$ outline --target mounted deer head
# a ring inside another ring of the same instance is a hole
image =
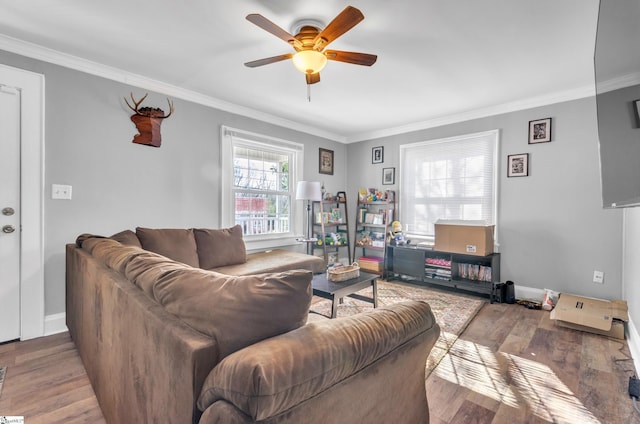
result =
[[[174,109],[173,103],[168,98],[167,101],[170,108],[169,112],[166,116],[163,110],[158,108],[146,107],[139,107],[142,102],[146,99],[148,93],[137,102],[131,93],[131,99],[135,106],[131,106],[126,98],[124,99],[128,107],[136,113],[130,117],[140,133],[134,136],[133,143],[148,145],[156,147],[160,147],[161,143],[161,138],[160,127],[163,119],[168,118],[173,113]]]

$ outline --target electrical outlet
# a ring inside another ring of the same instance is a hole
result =
[[[593,276],[593,282],[599,284],[604,284],[604,272],[595,270]]]

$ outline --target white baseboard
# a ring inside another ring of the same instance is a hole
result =
[[[515,287],[515,295],[516,299],[535,300],[541,302],[543,301],[544,291],[543,289],[533,288],[532,287],[520,286],[516,284]]]
[[[640,368],[640,336],[632,320],[629,319],[627,327],[627,340],[630,352],[634,362],[634,367],[636,371],[636,376],[638,371]]]
[[[69,330],[66,326],[66,313],[61,313],[50,315],[45,316],[44,331],[44,336],[47,336],[64,332]]]

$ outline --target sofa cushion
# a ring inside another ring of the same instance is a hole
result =
[[[296,330],[261,342],[234,353],[223,360],[211,371],[204,383],[198,402],[199,409],[203,411],[218,400],[225,399],[256,421],[266,420],[318,395],[333,386],[340,383],[389,354],[393,355],[397,347],[410,343],[421,334],[431,331],[434,342],[438,336],[439,330],[428,304],[421,301],[407,301],[344,318],[314,322]],[[423,367],[414,372],[425,372]]]
[[[140,255],[132,256],[127,262],[124,268],[123,273],[131,283],[137,286],[151,298],[155,300],[155,296],[154,292],[157,280],[161,277],[177,270],[198,270],[187,265],[154,253],[145,251],[148,255]]]
[[[126,267],[125,276],[133,281],[167,310],[198,331],[212,337],[219,346],[219,360],[235,351],[264,339],[290,331],[305,324],[312,297],[311,272],[299,270],[279,273],[237,277],[225,275],[196,268],[164,266],[154,272],[140,272],[147,263],[156,265],[155,261],[142,257],[135,257]]]
[[[243,239],[242,228],[239,224],[233,227],[225,229],[194,229],[194,233],[196,242],[200,268],[206,269],[210,269],[218,267],[245,263],[247,261],[245,244]]]
[[[119,242],[124,245],[129,246],[142,247],[140,241],[134,232],[130,230],[125,230],[108,237]]]
[[[136,227],[136,234],[143,248],[182,263],[195,267],[199,267],[199,262],[195,237],[192,229],[155,229]]]
[[[99,260],[113,270],[123,273],[126,265],[134,256],[149,256],[153,255],[162,258],[167,262],[169,259],[147,251],[135,246],[124,246],[119,242],[110,238],[98,237],[86,238],[82,243],[82,248],[92,254],[92,256]]]
[[[279,249],[275,249],[262,252],[257,252],[247,255],[247,261],[243,264],[230,265],[213,268],[212,270],[223,274],[232,275],[247,275],[265,273],[280,272],[293,269],[302,269],[311,271],[314,273],[320,273],[324,272],[326,268],[324,260],[321,257],[307,254]]]

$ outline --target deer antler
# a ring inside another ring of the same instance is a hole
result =
[[[170,110],[168,114],[167,115],[162,117],[162,119],[168,118],[174,111],[174,107],[173,102],[168,99],[170,98],[167,98],[168,105],[170,106]]]
[[[137,114],[140,114],[138,108],[143,101],[145,100],[148,95],[148,93],[137,102],[135,100],[132,93],[130,93],[131,98],[134,104],[135,104],[135,108],[131,106],[126,98],[124,98],[125,101],[128,107]]]
[[[168,106],[169,104],[170,109],[169,113],[165,116],[163,111],[158,108],[146,107],[140,108],[141,103],[145,100],[148,95],[148,93],[137,102],[131,92],[131,99],[135,106],[135,108],[131,106],[126,98],[124,98],[127,105],[132,111],[138,115],[155,118],[164,119],[168,118],[174,111],[174,107],[173,103],[167,98]]]

